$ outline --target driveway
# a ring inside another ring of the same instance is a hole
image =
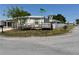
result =
[[[8,27],[4,27],[3,30],[4,31],[12,30],[14,28]],[[2,32],[2,28],[0,26],[0,32]]]
[[[76,27],[72,30],[73,31],[64,35],[55,36],[43,37],[15,37],[17,38],[13,37],[8,37],[0,36],[0,54],[3,55],[9,55],[7,54],[12,55],[25,55],[23,54],[28,55],[78,55],[79,53],[79,26]]]

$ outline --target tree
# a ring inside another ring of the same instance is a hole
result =
[[[30,16],[31,14],[29,12],[25,11],[21,8],[16,6],[17,7],[12,7],[7,10],[7,16],[10,17],[14,18],[17,17],[15,18],[25,16]]]
[[[18,21],[19,19],[21,24],[21,20],[25,20],[23,19],[20,20],[19,17],[29,16],[32,15],[28,12],[19,7],[15,6],[17,7],[12,7],[7,10],[5,15],[8,17],[12,18],[14,18],[12,19]],[[15,18],[17,19],[14,19]]]
[[[12,7],[7,10],[6,12],[6,16],[11,17],[9,18],[13,18],[13,19],[16,23],[16,25],[19,19],[20,23],[20,24],[24,24],[22,23],[26,21],[25,20],[24,18],[22,19],[18,17],[30,16],[31,14],[28,12],[19,7],[15,6],[17,7]]]
[[[79,19],[76,19],[76,24],[79,24]]]
[[[65,17],[62,15],[60,14],[56,14],[58,15],[54,15],[53,18],[54,19],[61,21],[63,23],[67,22],[66,21]]]

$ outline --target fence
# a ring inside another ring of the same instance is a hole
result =
[[[51,23],[44,23],[42,24],[30,24],[18,25],[18,30],[20,28],[25,29],[29,28],[30,29],[38,29],[36,28],[41,29],[51,29]],[[52,29],[60,28],[65,26],[67,24],[57,23],[52,23]]]
[[[53,29],[60,28],[64,27],[66,24],[59,23],[57,24],[51,24],[53,25]]]

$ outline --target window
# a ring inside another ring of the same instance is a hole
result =
[[[35,21],[35,24],[39,24],[39,22],[37,21]]]

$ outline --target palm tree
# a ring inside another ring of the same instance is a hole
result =
[[[46,11],[46,9],[42,8],[40,8],[40,12],[42,17],[43,13],[47,12]],[[45,17],[44,15],[44,19],[45,21]]]
[[[47,11],[45,9],[41,8],[40,9],[41,17],[43,14],[44,13]]]

